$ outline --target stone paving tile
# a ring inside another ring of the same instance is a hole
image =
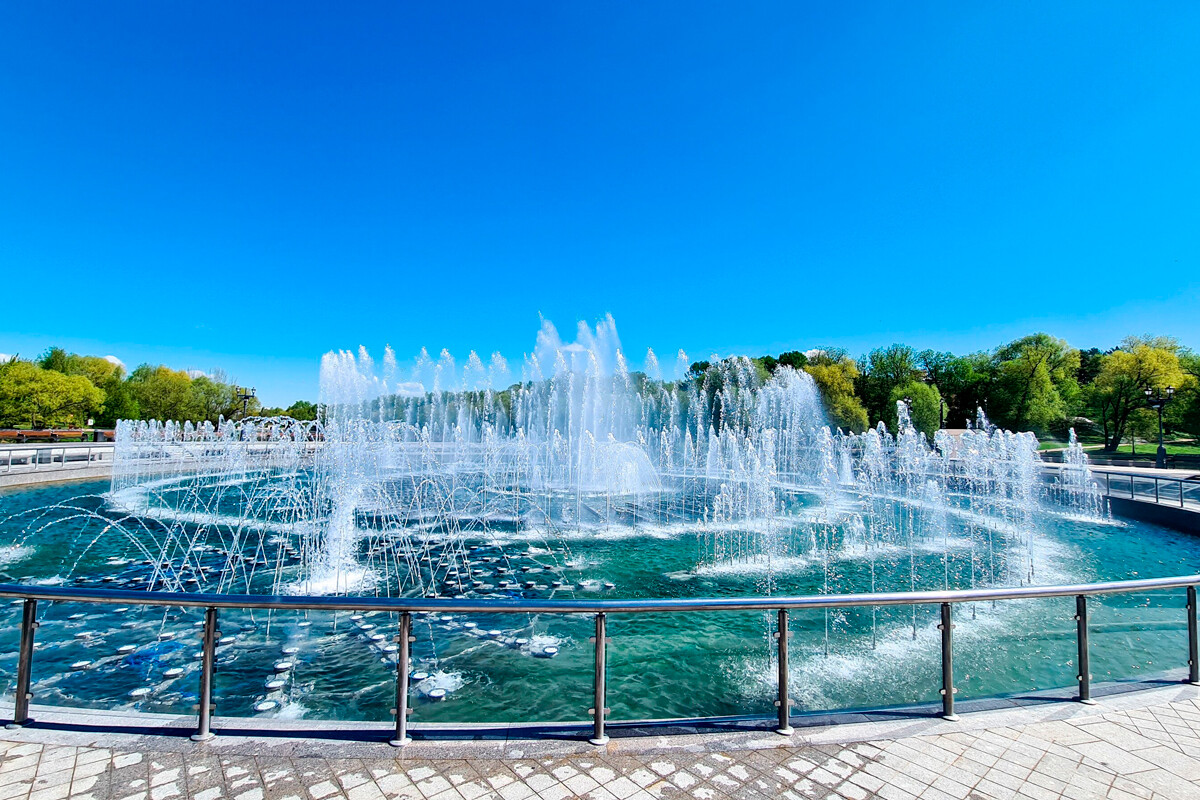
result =
[[[0,800],[444,800],[594,800],[816,798],[839,800],[1036,800],[1040,798],[1078,800],[1200,800],[1200,699],[1186,699],[1135,709],[1014,725],[841,743],[803,744],[803,732],[782,746],[721,750],[695,746],[639,750],[623,745],[597,751],[529,747],[530,757],[417,758],[404,751],[391,757],[330,757],[310,754],[319,747],[262,746],[263,753],[227,753],[206,745],[184,750],[154,749],[155,738],[143,738],[136,749],[20,742],[21,731],[6,732],[0,742]],[[448,746],[447,755],[466,752]]]

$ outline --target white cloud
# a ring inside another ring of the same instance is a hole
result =
[[[126,368],[125,363],[120,359],[114,355],[107,355],[102,358],[107,361],[111,363],[124,369]]]
[[[8,361],[13,357],[8,354],[0,353],[0,364]]]
[[[201,370],[197,369],[189,369],[185,371],[189,378],[195,379],[201,377],[209,377],[208,374]]]
[[[395,387],[394,391],[396,395],[403,397],[421,397],[425,395],[426,391],[423,385],[418,381],[399,382]]]

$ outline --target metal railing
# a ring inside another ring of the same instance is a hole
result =
[[[1200,512],[1200,478],[1191,477],[1179,478],[1171,476],[1105,472],[1103,485],[1105,496],[1169,505],[1181,508],[1194,508]]]
[[[62,470],[85,469],[101,463],[110,465],[113,459],[114,444],[66,444],[64,445],[21,445],[0,447],[0,474]]]
[[[21,633],[13,725],[20,726],[28,723],[38,601],[104,603],[205,609],[197,729],[192,738],[198,741],[210,738],[215,649],[221,636],[217,627],[219,609],[257,609],[311,611],[377,611],[398,613],[395,724],[391,744],[399,747],[409,742],[410,647],[412,643],[412,615],[424,613],[549,613],[594,615],[593,725],[589,741],[598,745],[607,742],[606,628],[607,615],[682,612],[776,611],[777,617],[774,637],[777,649],[777,733],[791,734],[788,676],[788,620],[790,611],[881,606],[940,606],[942,718],[956,721],[953,661],[953,605],[972,602],[1074,597],[1076,602],[1077,676],[1079,702],[1091,703],[1087,600],[1089,596],[1186,589],[1188,683],[1200,685],[1197,621],[1197,591],[1200,575],[1059,586],[788,597],[610,600],[381,598],[340,596],[238,595],[86,589],[69,587],[0,584],[0,596],[23,601]]]

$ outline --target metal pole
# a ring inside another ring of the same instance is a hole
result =
[[[395,725],[394,737],[388,743],[398,748],[412,742],[408,734],[409,699],[411,644],[414,638],[411,633],[411,612],[404,611],[400,613],[397,658]]]
[[[1090,695],[1090,682],[1091,678],[1088,642],[1088,617],[1086,596],[1077,594],[1076,601],[1077,641],[1078,651],[1078,670],[1077,679],[1079,686],[1079,702],[1086,704],[1095,704]]]
[[[217,629],[218,615],[217,608],[206,608],[202,648],[202,667],[200,681],[198,712],[198,727],[196,733],[191,736],[192,741],[205,741],[214,737],[211,730],[212,698],[212,689],[216,643],[220,635]]]
[[[1159,494],[1159,480],[1157,476],[1154,477],[1155,498],[1155,502],[1158,503],[1160,499]]]
[[[593,736],[589,739],[590,743],[598,746],[606,744],[609,738],[605,732],[606,702],[606,614],[602,612],[595,615],[595,627],[594,706],[592,710],[594,720]]]
[[[776,702],[778,709],[778,725],[776,732],[785,736],[793,733],[793,729],[790,724],[790,705],[788,679],[789,681],[788,648],[789,635],[788,626],[788,609],[778,609],[777,630],[775,634],[778,650],[777,662],[778,668],[778,698]]]
[[[1189,653],[1188,657],[1189,673],[1188,682],[1194,685],[1200,685],[1200,637],[1197,626],[1197,591],[1195,586],[1187,586],[1187,608],[1188,618],[1187,622],[1189,643]]]
[[[941,633],[942,686],[941,690],[943,710],[942,717],[950,721],[956,721],[960,718],[954,712],[954,695],[956,691],[953,685],[952,624],[952,605],[944,602],[941,606],[941,622],[939,626]]]
[[[34,636],[34,632],[39,625],[36,619],[36,609],[37,601],[33,599],[25,599],[23,605],[17,683],[15,696],[13,721],[5,727],[12,729],[21,727],[29,722],[29,705],[32,695],[30,691]]]
[[[1164,444],[1163,421],[1163,410],[1166,403],[1160,403],[1157,408],[1158,414],[1158,449],[1156,455],[1156,467],[1160,469],[1166,468],[1166,453]]]

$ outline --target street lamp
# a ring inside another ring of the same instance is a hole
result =
[[[1156,468],[1166,469],[1166,453],[1163,441],[1163,409],[1172,400],[1175,390],[1173,386],[1167,386],[1165,395],[1160,391],[1148,387],[1144,390],[1148,406],[1156,410],[1158,415],[1158,437],[1159,441],[1156,460]]]
[[[255,399],[256,395],[254,388],[236,387],[237,397],[243,404],[243,419],[248,413],[248,404],[251,399]]]

